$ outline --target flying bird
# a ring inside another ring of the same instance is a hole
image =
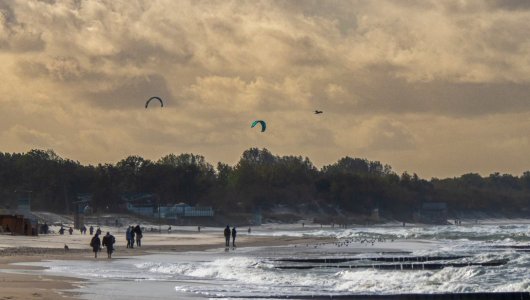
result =
[[[323,112],[324,111],[316,110],[315,109],[314,114],[322,114]]]

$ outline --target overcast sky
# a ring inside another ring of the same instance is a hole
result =
[[[265,147],[275,154],[308,156],[318,167],[335,162],[343,156],[359,157],[390,164],[399,173],[409,170],[425,178],[458,176],[471,171],[486,175],[496,171],[518,175],[530,168],[530,1],[471,1],[409,0],[347,1],[192,1],[156,0],[60,1],[0,0],[0,152],[26,152],[33,148],[53,149],[60,155],[86,164],[113,163],[129,155],[140,155],[149,159],[157,159],[169,153],[192,153],[204,155],[209,162],[236,163],[244,150],[253,147]],[[165,108],[153,106],[146,110],[143,103],[152,95],[165,99]],[[268,128],[264,134],[249,125],[256,119],[267,120]],[[324,110],[322,115],[313,115],[315,109]]]

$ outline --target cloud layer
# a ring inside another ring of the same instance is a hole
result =
[[[193,152],[203,154],[210,161],[236,162],[243,150],[252,147],[266,147],[278,154],[307,155],[319,166],[333,162],[346,155],[384,161],[399,171],[407,170],[426,177],[456,176],[468,172],[509,172],[517,174],[530,168],[529,152],[530,108],[530,6],[527,1],[177,1],[166,0],[106,1],[43,1],[14,0],[0,2],[0,106],[0,151],[26,151],[32,148],[52,148],[62,155],[86,163],[113,162],[133,153],[154,159],[168,153]],[[155,94],[167,102],[164,108],[143,109],[144,101]],[[262,134],[248,127],[257,118],[268,120],[268,131]],[[314,109],[324,110],[324,115],[312,115]]]

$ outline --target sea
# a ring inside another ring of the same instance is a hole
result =
[[[59,275],[85,279],[77,291],[85,299],[241,299],[252,298],[271,299],[275,298],[353,295],[379,295],[409,293],[423,293],[530,292],[530,221],[506,221],[472,222],[460,226],[450,225],[411,225],[393,224],[362,226],[343,228],[315,225],[310,226],[271,224],[253,228],[250,234],[275,237],[307,237],[308,243],[304,244],[264,247],[217,248],[205,251],[170,253],[156,253],[134,257],[88,261],[58,260],[33,263],[47,268],[41,272],[47,275]],[[315,242],[315,237],[327,237],[329,242]],[[222,228],[210,229],[222,232]]]

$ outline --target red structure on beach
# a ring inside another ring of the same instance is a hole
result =
[[[10,233],[14,235],[38,235],[38,224],[30,219],[26,218],[22,215],[10,214],[4,214],[0,216],[0,228],[1,228],[0,232],[6,233]]]

